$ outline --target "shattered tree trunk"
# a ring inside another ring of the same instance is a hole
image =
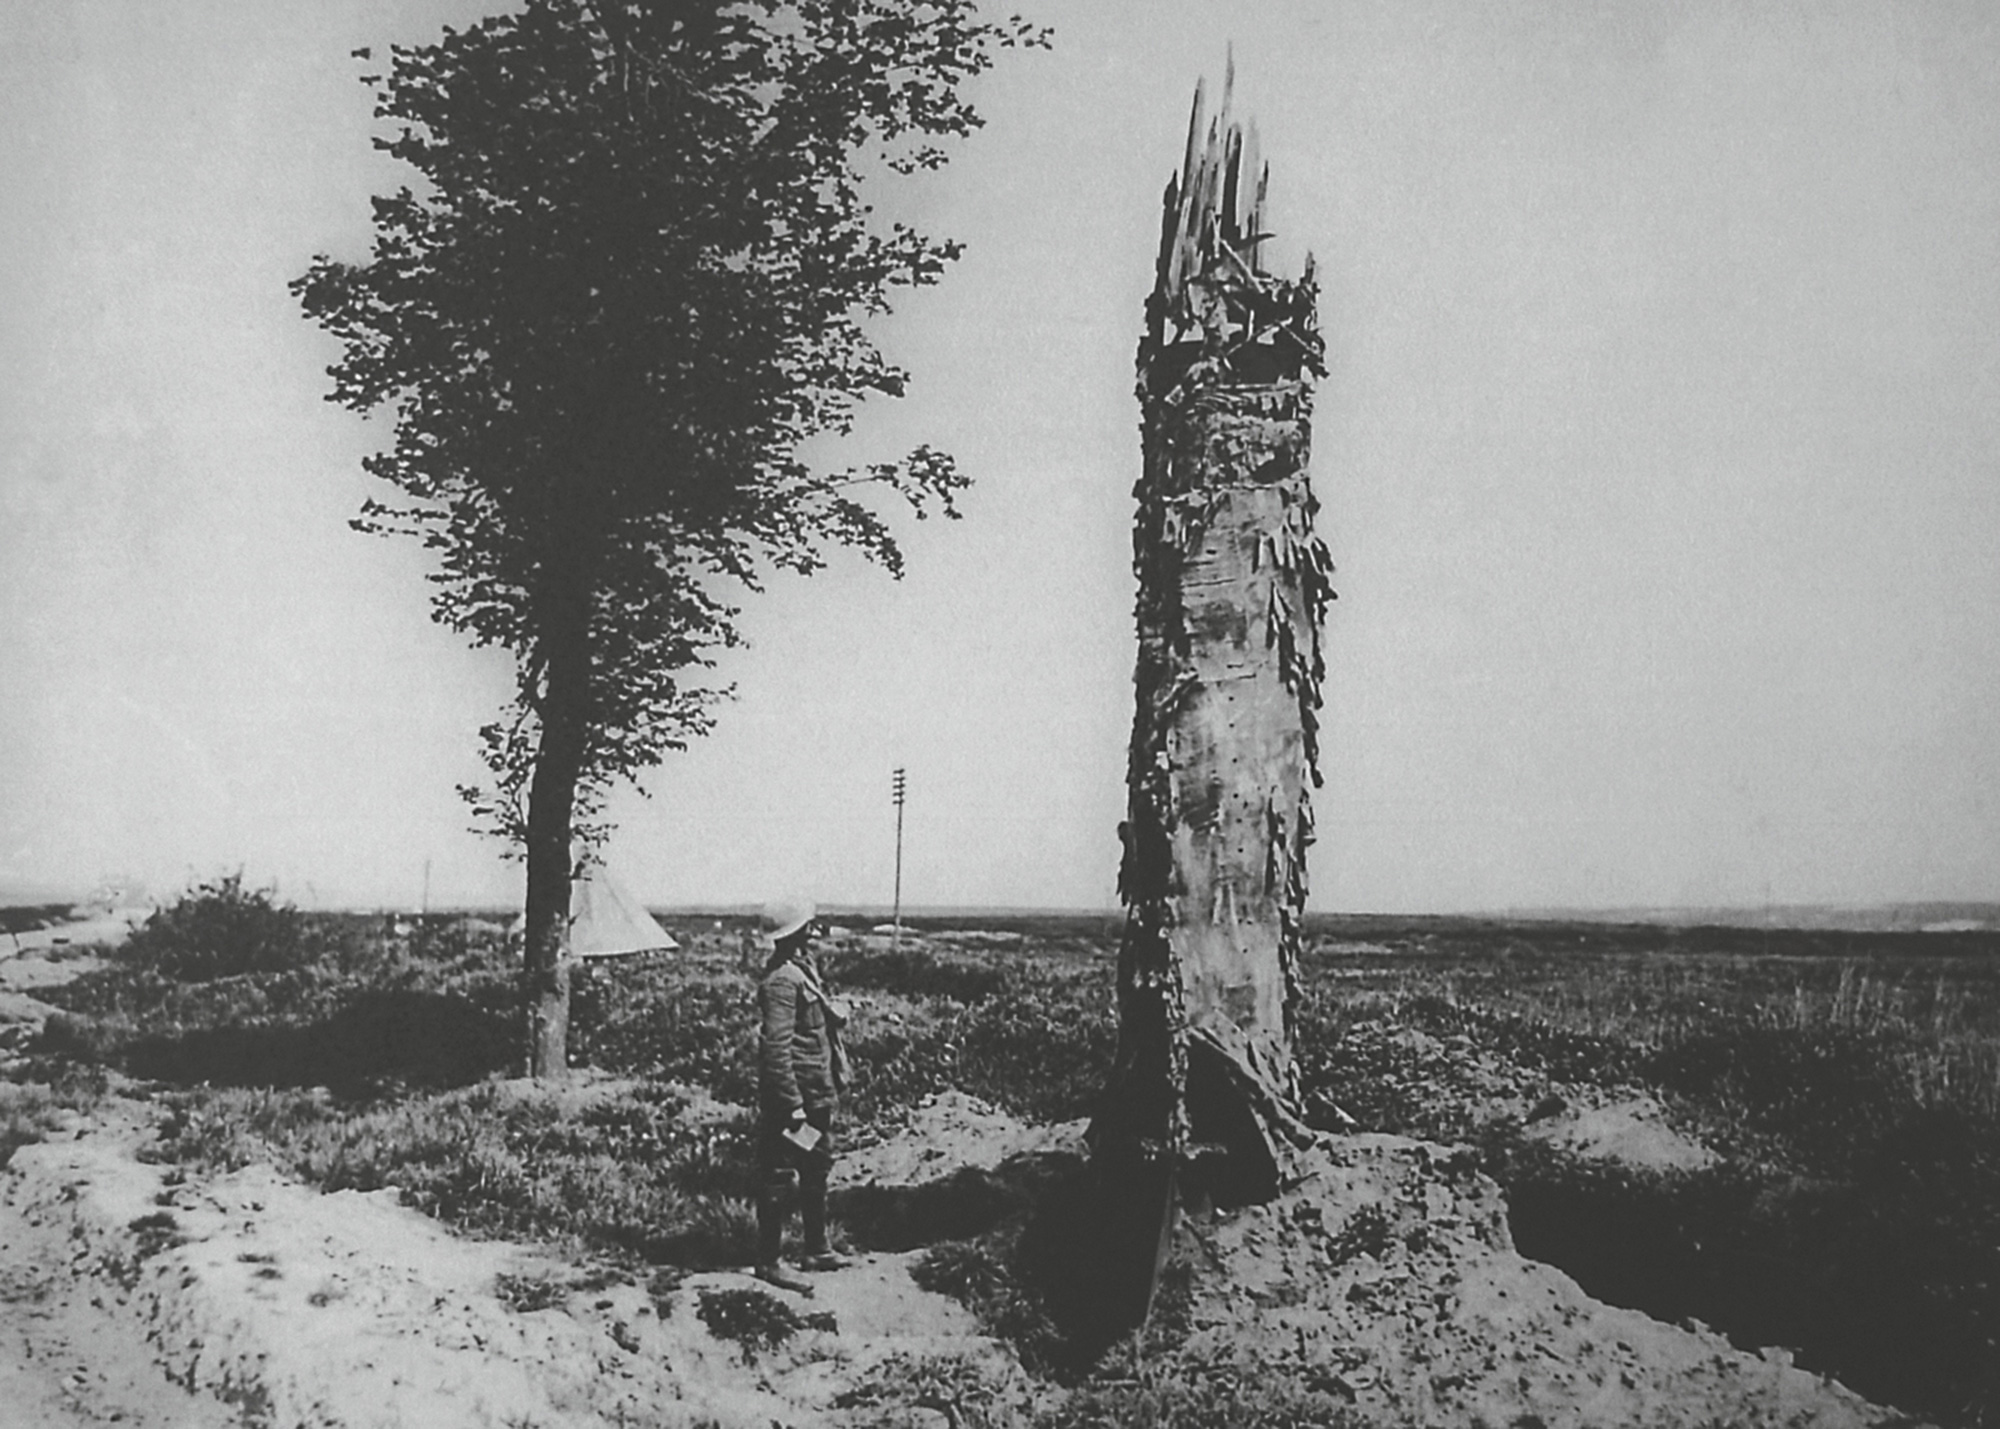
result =
[[[1158,273],[1137,358],[1144,452],[1134,539],[1139,647],[1121,894],[1129,910],[1119,962],[1120,1045],[1112,1084],[1093,1131],[1096,1158],[1123,1187],[1136,1239],[1129,1252],[1136,1317],[1142,1319],[1172,1222],[1178,1176],[1192,1165],[1207,1192],[1236,1202],[1263,1197],[1288,1178],[1297,1152],[1311,1139],[1299,1112],[1291,1045],[1317,754],[1322,615],[1331,596],[1329,553],[1313,531],[1317,505],[1307,474],[1312,384],[1323,371],[1311,258],[1296,281],[1265,274],[1259,255],[1267,172],[1257,167],[1255,135],[1229,118],[1229,94],[1204,136],[1202,91],[1197,90],[1182,174],[1167,187]]]

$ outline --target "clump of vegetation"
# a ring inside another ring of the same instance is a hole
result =
[[[1029,1121],[1057,1122],[1090,1114],[1109,1074],[1116,1049],[1116,1020],[1110,962],[1100,960],[1082,967],[1024,965],[1012,972],[1003,991],[968,1011],[960,1032],[956,1085]]]
[[[326,1190],[400,1188],[405,1202],[465,1232],[556,1244],[633,1259],[691,1258],[717,1264],[739,1261],[750,1244],[755,1173],[751,1146],[741,1123],[689,1119],[683,1098],[654,1084],[614,1090],[577,1109],[551,1098],[489,1082],[457,1091],[360,1104],[345,1102],[322,1090],[192,1089],[170,1093],[154,1156],[183,1165],[222,1171],[268,1159]]]
[[[304,916],[292,905],[278,902],[272,889],[246,889],[240,871],[200,884],[154,914],[132,934],[121,951],[122,961],[165,978],[197,981],[295,968],[309,955]]]
[[[987,957],[938,949],[914,941],[901,947],[883,948],[854,947],[837,951],[826,960],[828,978],[842,988],[860,990],[879,989],[912,998],[944,998],[962,1004],[974,1003],[1003,990],[1007,971]]]
[[[39,995],[64,1013],[49,1020],[32,1051],[45,1063],[105,1065],[142,1078],[185,1085],[333,1087],[352,1095],[382,1095],[402,1086],[462,1086],[518,1060],[515,976],[499,936],[459,944],[444,957],[428,957],[421,942],[388,936],[375,919],[292,913],[301,923],[295,957],[266,959],[256,970],[191,980],[159,971],[178,962],[145,927],[134,935],[155,941]]]
[[[527,1314],[558,1307],[564,1304],[568,1292],[557,1278],[546,1275],[526,1275],[503,1272],[496,1277],[495,1294],[502,1304],[516,1313]]]
[[[1058,1121],[1088,1114],[1116,1047],[1109,968],[1105,964],[1018,957],[980,963],[965,952],[919,948],[874,951],[836,944],[828,959],[829,981],[841,990],[877,987],[926,1006],[931,1014],[919,1026],[862,1018],[848,1030],[853,1077],[843,1099],[845,1120],[873,1124],[949,1087],[966,1091],[1029,1120]],[[592,1065],[618,1074],[647,1076],[704,1086],[720,1099],[749,1104],[755,1096],[755,981],[729,946],[701,935],[683,954],[595,975],[575,991],[571,1038]]]
[[[570,1038],[580,1062],[619,1074],[651,1077],[705,1087],[718,1099],[747,1104],[755,1097],[755,983],[736,958],[704,940],[695,942],[673,958],[646,958],[578,979],[573,992]]]
[[[0,1081],[0,1168],[6,1167],[19,1147],[43,1141],[64,1125],[73,1113],[85,1112],[98,1103],[106,1092],[106,1079],[102,1069],[86,1066],[57,1069],[49,1081]]]
[[[848,1410],[863,1409],[882,1414],[904,1407],[934,1410],[962,1429],[1010,1429],[1021,1422],[1028,1397],[1018,1375],[997,1374],[992,1362],[964,1354],[910,1354],[897,1351],[878,1362],[858,1384],[834,1398],[834,1407]]]
[[[945,1241],[930,1247],[911,1269],[912,1279],[922,1288],[947,1296],[972,1311],[984,1331],[1013,1345],[1028,1369],[1045,1374],[1061,1373],[1067,1365],[1065,1338],[1049,1312],[1044,1298],[1021,1271],[1020,1227],[1017,1223],[972,1240]]]
[[[1229,1365],[1175,1362],[1169,1370],[1120,1375],[1114,1370],[1080,1384],[1034,1419],[1035,1429],[1088,1429],[1115,1424],[1124,1429],[1338,1429],[1367,1422],[1336,1394],[1298,1384],[1289,1378]]]
[[[1747,1346],[1793,1345],[1803,1366],[1836,1376],[1865,1395],[1953,1424],[1984,1422],[2000,1403],[1988,1349],[2000,1326],[2000,991],[1993,942],[1912,935],[1773,935],[1739,930],[1607,929],[1569,950],[1570,930],[1554,925],[1477,938],[1477,928],[1383,937],[1348,950],[1322,942],[1310,957],[1300,1056],[1308,1088],[1350,1110],[1365,1127],[1479,1143],[1484,1167],[1506,1188],[1514,1237],[1522,1252],[1570,1270],[1591,1294],[1671,1320],[1699,1317]],[[1496,1091],[1521,1101],[1585,1086],[1653,1094],[1725,1156],[1708,1170],[1659,1173],[1586,1158],[1528,1139],[1519,1123],[1491,1111]]]
[[[135,1258],[142,1261],[186,1243],[186,1238],[181,1232],[176,1217],[169,1211],[160,1211],[140,1216],[130,1222],[128,1228],[136,1237]]]
[[[800,1315],[774,1296],[755,1288],[700,1290],[696,1314],[712,1335],[738,1344],[747,1363],[754,1363],[759,1354],[773,1350],[804,1329],[837,1333],[836,1317],[825,1312]]]

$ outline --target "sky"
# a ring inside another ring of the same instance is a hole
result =
[[[829,461],[942,445],[975,479],[961,523],[896,521],[910,569],[900,582],[850,556],[747,599],[717,731],[614,800],[608,866],[652,904],[889,903],[896,870],[890,770],[909,771],[901,887],[905,905],[1113,906],[1134,655],[1130,529],[1139,451],[1132,365],[1165,182],[1179,159],[1192,87],[1235,55],[1238,106],[1257,120],[1269,162],[1277,266],[1317,256],[1330,372],[1318,390],[1312,470],[1336,570],[1311,906],[1333,911],[2000,900],[2000,10],[1951,0],[1694,0],[1643,6],[1568,0],[1029,0],[1054,48],[1010,55],[973,90],[987,122],[941,173],[880,191],[880,212],[965,241],[965,259],[874,329],[913,381]],[[428,40],[494,1],[10,0],[0,8],[0,889],[2,895],[136,877],[161,894],[235,868],[305,905],[509,904],[522,875],[468,825],[453,787],[480,777],[474,735],[508,693],[508,664],[428,622],[423,552],[346,528],[372,486],[358,464],[389,432],[323,400],[335,344],[302,318],[284,286],[318,254],[365,257],[369,197],[402,181],[377,153],[357,46]]]

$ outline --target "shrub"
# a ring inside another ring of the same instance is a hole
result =
[[[1810,1028],[1777,1027],[1738,1022],[1674,1038],[1644,1058],[1644,1074],[1657,1085],[1726,1109],[1743,1130],[1778,1139],[1792,1157],[1801,1157],[1823,1169],[1837,1169],[1852,1153],[1915,1110],[1910,1077],[1903,1067],[1909,1039],[1895,1033],[1828,1025]]]
[[[495,1294],[502,1304],[516,1313],[529,1314],[562,1306],[567,1298],[567,1289],[561,1281],[549,1275],[527,1275],[503,1272],[496,1277]]]
[[[308,957],[304,918],[294,906],[276,902],[272,890],[244,889],[241,871],[195,887],[170,905],[155,912],[127,941],[121,954],[124,962],[168,978],[199,982],[249,973],[290,970]]]
[[[70,915],[72,904],[42,904],[0,908],[0,934],[15,934],[45,928],[63,921]]]
[[[696,1315],[713,1336],[737,1343],[746,1363],[754,1363],[760,1352],[770,1352],[803,1329],[837,1333],[837,1321],[831,1313],[798,1314],[782,1301],[753,1287],[699,1291]]]
[[[911,1267],[911,1277],[921,1288],[952,1298],[974,1314],[985,1332],[1011,1343],[1029,1370],[1047,1373],[1061,1370],[1065,1363],[1065,1337],[1050,1315],[1037,1288],[1024,1277],[1020,1266],[1022,1225],[1008,1225],[975,1240],[947,1240],[931,1246]]]

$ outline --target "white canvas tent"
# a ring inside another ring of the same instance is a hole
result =
[[[570,956],[577,959],[600,959],[654,951],[676,951],[680,947],[624,886],[611,877],[607,870],[597,867],[571,885]],[[516,918],[516,931],[525,928],[525,916]]]

